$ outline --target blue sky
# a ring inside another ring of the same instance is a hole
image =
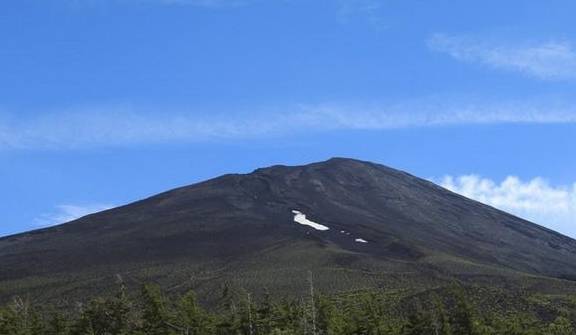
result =
[[[271,164],[302,164],[339,155],[383,163],[435,181],[455,191],[576,237],[576,96],[576,28],[572,21],[576,5],[571,1],[530,1],[314,0],[21,0],[1,2],[0,7],[0,236],[69,220],[87,213],[130,202],[165,190],[229,172],[246,172]]]

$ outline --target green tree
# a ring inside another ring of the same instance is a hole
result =
[[[147,284],[143,286],[141,293],[142,307],[142,320],[140,329],[143,334],[150,335],[167,335],[172,333],[170,325],[169,327],[170,316],[167,304],[161,292],[160,288],[156,285]]]
[[[406,324],[402,332],[403,335],[435,335],[435,330],[433,317],[431,312],[423,310],[420,304],[418,303],[414,311],[410,315]]]
[[[451,321],[452,335],[475,335],[476,322],[474,317],[474,313],[472,307],[465,294],[464,290],[460,287],[455,287],[453,291],[455,302],[454,310],[453,311]]]
[[[447,312],[444,304],[440,298],[437,294],[433,294],[431,298],[433,307],[432,324],[433,331],[432,334],[437,335],[452,335],[452,330],[450,322],[450,318]]]
[[[345,334],[346,328],[346,323],[345,316],[341,307],[340,309],[333,300],[325,296],[320,296],[318,299],[318,320],[319,328],[323,330],[325,334],[330,335],[341,335]]]
[[[550,324],[549,325],[547,329],[547,334],[550,335],[571,335],[575,334],[574,328],[573,328],[572,324],[568,318],[561,316],[560,316],[555,319],[555,321]]]
[[[107,298],[98,298],[93,300],[83,309],[79,318],[74,327],[73,334],[95,334],[118,335],[124,335],[129,334],[134,328],[131,315],[133,308],[131,301],[129,300],[123,287],[121,287],[119,291],[115,296]],[[59,322],[53,326],[60,327]]]
[[[19,330],[17,319],[16,315],[12,309],[4,307],[0,309],[0,335],[5,335],[18,334]]]
[[[195,293],[193,291],[189,291],[181,298],[178,307],[176,324],[175,328],[180,330],[184,335],[206,335],[214,333],[214,326],[210,315],[203,310],[198,304]]]
[[[0,335],[35,335],[44,333],[43,325],[42,321],[37,312],[33,307],[28,300],[24,300],[20,298],[15,298],[13,302],[6,308],[0,310]]]
[[[60,313],[56,312],[52,312],[48,319],[46,327],[46,331],[45,335],[66,335],[70,333],[69,321]]]

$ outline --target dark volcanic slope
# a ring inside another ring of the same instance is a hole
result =
[[[264,282],[269,286],[288,289],[295,277],[306,269],[331,272],[326,282],[334,288],[346,287],[345,281],[339,277],[360,271],[374,273],[371,283],[378,286],[377,274],[449,275],[515,273],[563,278],[576,278],[576,241],[547,229],[450,192],[429,182],[381,165],[349,159],[336,158],[324,162],[295,167],[277,166],[257,170],[250,174],[227,175],[201,183],[177,189],[125,206],[89,216],[64,225],[0,239],[0,283],[10,292],[47,286],[56,287],[63,282],[88,282],[92,278],[118,273],[136,277],[147,271],[148,277],[162,277],[167,284],[176,285],[190,276],[207,280],[240,280]],[[325,232],[295,223],[293,209],[306,214],[307,218],[330,228]]]

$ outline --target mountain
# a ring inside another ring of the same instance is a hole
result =
[[[0,297],[5,299],[16,294],[47,300],[83,297],[109,289],[120,278],[132,286],[147,281],[156,281],[170,290],[193,288],[209,299],[221,286],[228,285],[255,291],[267,289],[289,295],[301,291],[311,270],[318,289],[332,291],[350,290],[368,287],[417,289],[442,285],[455,280],[477,284],[522,286],[555,289],[573,288],[576,277],[576,240],[451,192],[430,182],[382,165],[352,159],[334,158],[327,161],[301,166],[274,166],[260,169],[248,174],[231,174],[173,190],[124,206],[91,215],[62,225],[7,237],[0,239]]]

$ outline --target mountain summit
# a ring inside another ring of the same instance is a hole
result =
[[[335,158],[303,166],[274,166],[260,169],[248,174],[231,174],[166,192],[131,204],[95,214],[58,226],[0,239],[0,287],[4,287],[4,296],[31,291],[40,298],[49,299],[56,296],[84,294],[111,286],[116,276],[135,283],[152,280],[172,288],[191,287],[208,295],[218,286],[233,285],[249,289],[266,287],[290,294],[304,285],[307,272],[313,270],[318,287],[330,290],[409,285],[427,285],[456,279],[473,281],[506,278],[565,280],[576,278],[576,241],[560,234],[451,192],[430,182],[382,165],[347,158]]]

